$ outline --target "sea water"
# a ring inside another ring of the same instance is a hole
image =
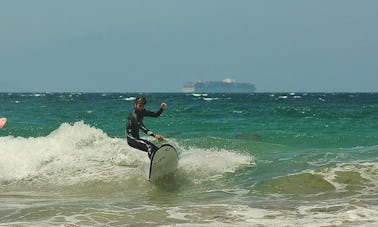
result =
[[[178,169],[174,176],[152,185],[148,180],[148,155],[128,146],[124,136],[126,118],[138,94],[132,93],[0,93],[0,115],[8,118],[7,124],[0,132],[0,226],[47,226],[66,225],[89,226],[118,225],[143,226],[376,226],[378,222],[378,93],[278,93],[220,94],[146,93],[148,110],[158,110],[161,102],[166,102],[168,107],[159,118],[144,118],[145,125],[154,132],[165,136],[166,142],[157,142],[142,133],[144,137],[158,144],[169,143],[176,147],[179,153]]]

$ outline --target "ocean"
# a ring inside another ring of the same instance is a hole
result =
[[[8,122],[0,131],[0,226],[378,226],[378,93],[277,93],[221,94],[145,93],[148,102],[145,108],[156,111],[164,100],[169,106],[159,118],[144,118],[145,125],[153,131],[166,137],[166,141],[155,144],[169,143],[177,148],[179,155],[178,169],[175,175],[155,184],[148,181],[148,169],[149,161],[147,154],[128,146],[124,135],[126,118],[138,93],[0,93],[0,116],[8,117]]]

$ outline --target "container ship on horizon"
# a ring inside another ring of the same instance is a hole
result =
[[[185,84],[182,90],[185,93],[252,93],[256,90],[255,85],[251,83],[237,82],[233,79],[227,78],[222,81],[207,81],[189,82],[185,83]]]

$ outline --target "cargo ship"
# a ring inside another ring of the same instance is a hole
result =
[[[186,93],[251,93],[255,91],[256,89],[254,84],[250,83],[240,82],[236,82],[236,80],[228,78],[227,78],[222,81],[207,81],[189,82],[185,83],[184,87],[183,87],[182,91]]]

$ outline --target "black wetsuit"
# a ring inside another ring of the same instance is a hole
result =
[[[140,138],[139,133],[139,129],[140,129],[146,134],[155,137],[155,134],[144,126],[143,120],[144,116],[152,117],[156,117],[160,116],[163,111],[163,109],[157,110],[159,111],[154,112],[144,109],[142,111],[138,111],[134,108],[130,113],[128,117],[128,119],[126,127],[126,131],[127,141],[130,146],[143,151],[148,152],[148,156],[150,157],[153,151],[157,150],[157,147],[152,143],[146,140]]]

